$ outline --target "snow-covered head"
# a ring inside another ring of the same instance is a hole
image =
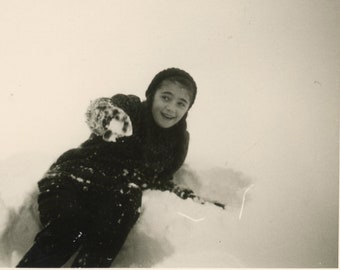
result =
[[[157,125],[163,128],[169,128],[177,124],[181,120],[186,118],[188,110],[191,108],[196,98],[197,88],[196,84],[192,77],[186,72],[177,68],[169,68],[158,73],[151,82],[146,92],[147,102],[152,113],[152,115]]]

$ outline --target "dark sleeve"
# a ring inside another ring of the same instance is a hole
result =
[[[65,162],[76,161],[80,161],[86,159],[88,159],[95,151],[99,144],[106,143],[99,136],[95,136],[97,137],[97,143],[93,140],[90,139],[80,145],[79,147],[71,149],[65,152],[57,158],[57,160],[52,164],[53,168],[54,166]]]
[[[188,151],[190,137],[189,132],[185,131],[185,134],[184,132],[182,143],[179,144],[177,150],[176,158],[175,159],[174,164],[168,173],[169,174],[171,174],[171,179],[173,175],[181,166],[182,166],[186,158]]]
[[[170,191],[174,193],[182,199],[191,198],[195,197],[195,196],[192,190],[175,185],[175,183],[171,180],[173,179],[173,175],[183,164],[187,155],[189,142],[189,133],[185,132],[183,139],[180,145],[178,145],[176,158],[174,163],[173,166],[160,175],[159,176],[156,183],[155,188],[164,191]]]
[[[111,102],[116,106],[122,109],[130,118],[133,124],[134,123],[140,118],[139,117],[141,110],[141,102],[140,98],[134,95],[115,94],[111,99]]]

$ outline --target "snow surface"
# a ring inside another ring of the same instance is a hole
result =
[[[171,192],[146,191],[143,198],[142,215],[130,234],[123,248],[113,264],[114,267],[216,267],[240,267],[245,265],[233,252],[232,232],[241,221],[239,215],[246,188],[250,186],[250,180],[243,175],[230,169],[222,168],[215,168],[201,172],[195,171],[185,164],[175,177],[175,181],[192,188],[196,193],[205,198],[218,201],[227,205],[225,210],[210,203],[200,204],[189,199],[184,201]],[[17,155],[1,163],[0,172],[1,185],[0,210],[1,219],[0,230],[1,239],[0,248],[1,256],[0,267],[14,267],[31,244],[35,235],[39,229],[36,200],[37,193],[36,182],[54,158],[41,154],[26,153]],[[247,200],[252,196],[247,195]]]

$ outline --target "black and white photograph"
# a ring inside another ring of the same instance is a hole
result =
[[[7,268],[315,268],[338,268],[339,204],[340,27],[340,2],[334,0],[91,0],[0,0],[0,113],[1,117],[0,158],[0,267]]]

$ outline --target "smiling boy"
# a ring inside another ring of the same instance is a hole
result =
[[[62,267],[74,253],[78,252],[71,267],[109,267],[121,248],[129,232],[139,218],[142,199],[142,191],[148,189],[171,190],[182,198],[187,198],[193,192],[176,187],[171,177],[182,165],[187,155],[189,139],[186,122],[187,114],[195,100],[197,88],[195,81],[188,73],[177,68],[171,68],[159,72],[151,82],[146,92],[146,99],[143,103],[134,95],[117,94],[110,98],[100,98],[91,104],[87,113],[87,122],[92,132],[90,138],[78,147],[70,150],[61,155],[38,183],[40,193],[38,198],[39,212],[42,229],[35,238],[34,244],[19,263],[17,267]]]
[[[161,85],[156,92],[154,98],[152,107],[152,111],[155,122],[161,127],[168,128],[178,123],[189,109],[191,99],[189,90],[182,86],[179,82],[175,81],[173,82],[169,80],[164,80]]]

